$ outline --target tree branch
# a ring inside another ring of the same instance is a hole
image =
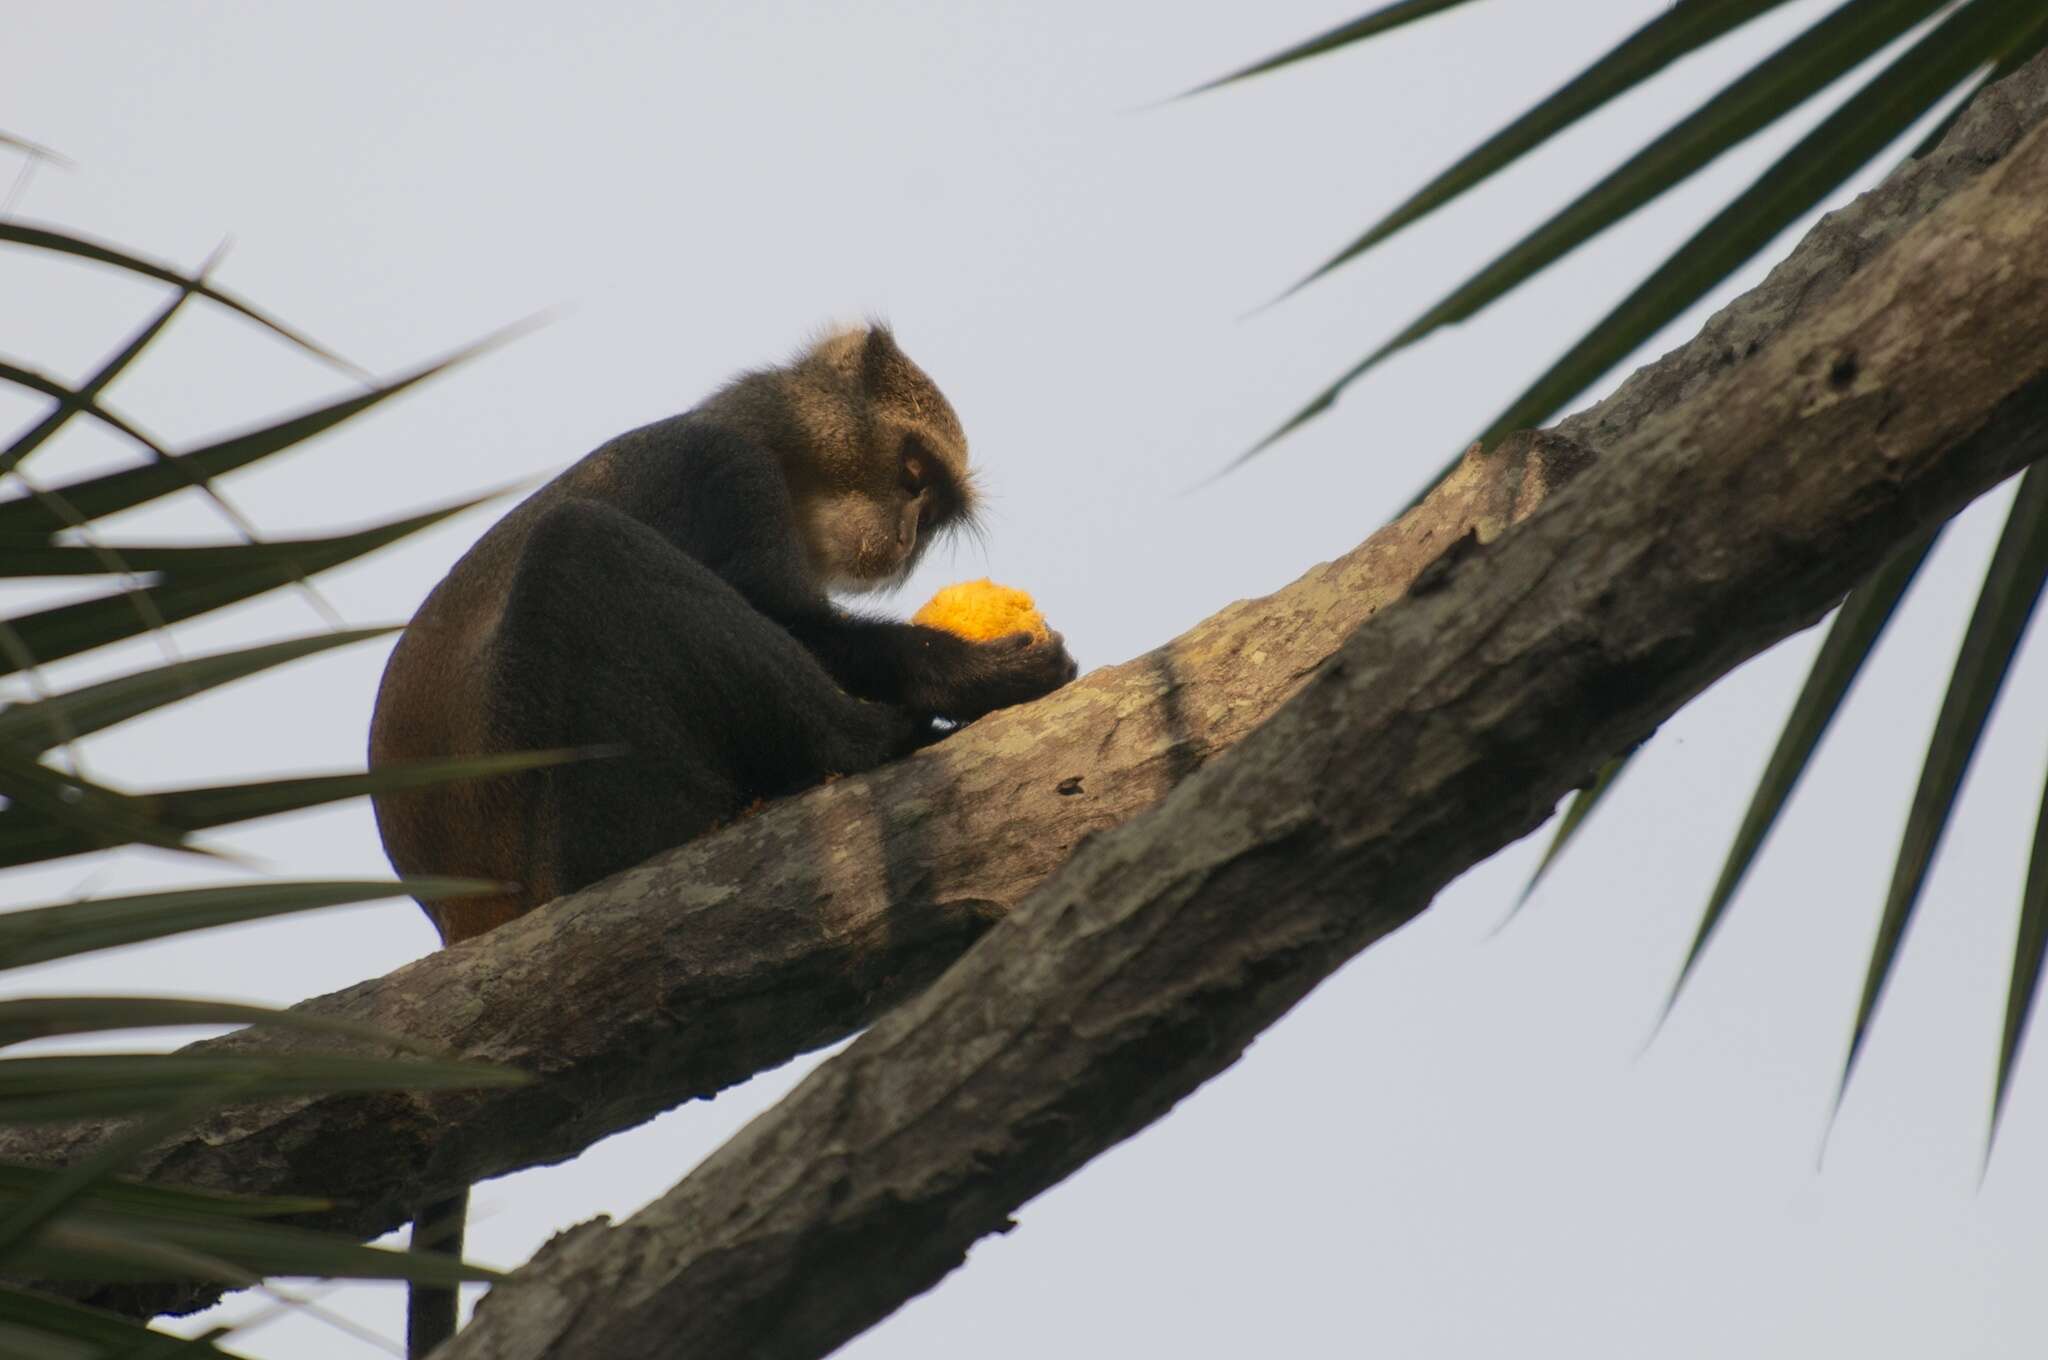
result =
[[[311,1194],[338,1201],[333,1210],[295,1220],[370,1237],[406,1222],[417,1207],[474,1181],[572,1157],[593,1142],[851,1034],[934,979],[1090,834],[1127,821],[1276,711],[1358,622],[1399,595],[1450,541],[1495,538],[1590,460],[1585,450],[1557,436],[1530,434],[1467,462],[1428,500],[1348,554],[1265,599],[1235,604],[1151,654],[1094,672],[1043,701],[990,716],[913,758],[820,788],[473,940],[293,1010],[362,1021],[539,1078],[522,1089],[306,1097],[231,1108],[152,1150],[134,1170],[155,1180],[252,1193]],[[0,1161],[71,1163],[123,1126],[100,1121],[0,1132]],[[136,1316],[204,1306],[220,1288],[190,1283],[103,1285],[80,1296]],[[250,1029],[189,1046],[187,1051],[291,1053],[364,1049],[323,1035]]]
[[[1448,544],[1491,541],[1587,460],[1573,438],[1544,436],[1465,463],[1446,486],[1353,552],[1265,600],[1238,603],[1147,657],[1094,673],[1045,702],[987,719],[918,758],[813,792],[471,942],[298,1008],[374,1021],[461,1053],[520,1066],[540,1079],[519,1091],[311,1098],[238,1107],[153,1150],[137,1170],[163,1180],[256,1193],[325,1194],[340,1206],[309,1221],[368,1237],[405,1221],[414,1206],[472,1181],[570,1157],[595,1140],[852,1032],[930,981],[1054,868],[1077,841],[1140,813],[1271,715],[1353,628],[1398,596]],[[1814,311],[1882,245],[2007,152],[2048,106],[2048,67],[2041,61],[1979,98],[1940,151],[1825,221],[1763,286],[1716,317],[1701,337],[1631,379],[1613,398],[1558,427],[1562,436],[1617,445],[1793,321]],[[0,1159],[62,1164],[84,1155],[119,1126],[101,1123],[0,1131]],[[102,1289],[93,1301],[137,1313],[198,1305],[219,1291],[183,1286]],[[290,1052],[314,1042],[297,1034],[249,1031],[196,1046],[212,1050]]]
[[[1488,547],[1467,545],[1359,629],[1275,718],[1140,818],[1087,844],[926,992],[890,1012],[661,1199],[616,1228],[590,1223],[558,1238],[490,1297],[445,1353],[453,1360],[820,1357],[938,1280],[1021,1204],[1170,1109],[1348,958],[1418,914],[1448,880],[1546,819],[1558,798],[1740,661],[1818,618],[1893,548],[2048,451],[2048,127],[1841,284],[1827,305],[1672,408],[1635,425],[1532,520]]]

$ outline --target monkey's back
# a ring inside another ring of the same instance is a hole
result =
[[[427,759],[495,754],[528,749],[513,733],[504,687],[504,617],[534,529],[548,511],[573,497],[628,508],[667,481],[657,471],[688,448],[692,412],[619,435],[578,461],[515,507],[472,545],[422,603],[391,654],[377,693],[370,730],[369,765],[373,769]],[[401,874],[475,877],[517,885],[507,893],[420,903],[448,944],[501,925],[558,894],[550,826],[539,824],[547,809],[531,796],[538,775],[453,781],[373,796],[373,810],[387,854]]]
[[[497,754],[512,749],[496,721],[493,689],[499,626],[531,524],[561,493],[559,478],[527,499],[473,544],[423,602],[394,648],[380,682],[370,728],[369,767],[376,769],[429,759]],[[459,780],[375,795],[372,807],[387,854],[401,874],[473,877],[518,885],[508,893],[420,903],[448,944],[471,937],[512,919],[553,895],[553,884],[529,882],[531,855],[522,843],[519,780],[503,777]]]

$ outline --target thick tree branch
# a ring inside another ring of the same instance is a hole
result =
[[[1843,283],[1828,305],[1670,410],[1642,420],[1527,524],[1490,546],[1465,548],[1360,629],[1273,720],[1129,825],[1092,840],[927,991],[888,1014],[656,1203],[616,1228],[588,1225],[560,1237],[492,1295],[444,1354],[466,1360],[819,1357],[939,1279],[1024,1202],[1171,1108],[1343,962],[1420,912],[1449,879],[1540,823],[1563,794],[1734,665],[1817,618],[1904,538],[1929,528],[2048,449],[2048,127]]]
[[[1052,870],[1082,836],[1129,820],[1269,716],[1359,622],[1397,596],[1448,543],[1492,539],[1584,461],[1571,439],[1545,438],[1467,464],[1415,512],[1271,598],[1236,604],[1156,653],[1091,675],[1048,701],[989,719],[911,761],[817,791],[470,943],[301,1007],[364,1019],[538,1074],[524,1091],[295,1100],[237,1108],[154,1150],[140,1169],[167,1180],[254,1192],[324,1194],[342,1203],[316,1222],[367,1236],[401,1223],[416,1204],[478,1179],[572,1156],[594,1140],[851,1032],[929,981]],[[1884,243],[2011,148],[2048,106],[2048,66],[2041,62],[1980,98],[1940,151],[1823,223],[1767,283],[1714,319],[1704,333],[1559,430],[1591,443],[1618,442],[1825,299]],[[95,1147],[112,1126],[100,1124],[0,1132],[0,1158],[64,1163]],[[136,1312],[195,1304],[209,1295],[189,1289],[105,1290],[96,1301]],[[308,1046],[303,1036],[244,1032],[200,1047],[288,1052]]]
[[[417,1206],[473,1181],[571,1157],[596,1140],[844,1037],[928,983],[1060,863],[1081,837],[1125,822],[1272,714],[1359,621],[1394,599],[1454,540],[1494,538],[1590,461],[1582,447],[1539,433],[1468,460],[1428,501],[1342,558],[1262,600],[1237,603],[1152,654],[1093,673],[1040,703],[990,716],[915,758],[816,790],[478,938],[294,1010],[354,1018],[539,1077],[533,1086],[503,1090],[316,1097],[235,1107],[151,1151],[136,1170],[155,1179],[254,1193],[315,1194],[339,1201],[337,1209],[301,1220],[368,1238],[407,1221]],[[118,1127],[102,1121],[0,1133],[0,1161],[70,1162]],[[204,1305],[218,1288],[122,1284],[84,1295],[97,1304],[141,1315]],[[199,1051],[309,1052],[353,1047],[318,1035],[247,1030],[191,1046]]]

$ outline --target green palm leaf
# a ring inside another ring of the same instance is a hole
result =
[[[1552,839],[1509,914],[1509,920],[1526,904],[1566,846],[1575,836],[1586,819],[1610,790],[1632,758],[1632,752],[1606,762],[1595,775],[1593,781],[1576,792]]]
[[[2048,46],[2048,9],[2034,0],[1846,0],[1485,267],[1324,390],[1233,467],[1327,408],[1352,380],[1434,329],[1463,320],[1824,88],[1918,24],[1934,20],[1922,35],[1772,165],[1518,397],[1480,436],[1482,443],[1539,423],[1707,292],[1949,96],[1963,93],[1912,154],[1931,152],[1978,90],[2015,72]],[[2041,589],[2040,467],[2022,488],[1976,610],[1923,770],[1871,961],[1844,1072],[1845,1088],[1975,744]],[[1488,178],[1680,56],[1774,6],[1765,0],[1673,4],[1550,96],[1430,181],[1303,281],[1320,277]],[[1852,684],[1930,548],[1932,535],[1907,547],[1846,600],[1827,637],[1735,837],[1667,1006],[1667,1016]],[[2025,891],[1993,1108],[1994,1136],[2048,949],[2048,793]],[[1225,78],[1235,79],[1322,52],[1441,7],[1395,5]],[[1613,782],[1618,761],[1575,798],[1523,895],[1524,902]]]
[[[1197,94],[1320,55],[1457,7],[1469,0],[1399,0],[1253,64],[1189,90],[1186,95]]]
[[[306,441],[416,385],[480,354],[526,329],[524,322],[365,392],[298,413],[262,427],[183,453],[161,458],[145,466],[88,478],[52,488],[50,493],[87,520],[98,519],[203,483]],[[0,503],[0,534],[52,534],[73,526],[45,501],[26,495]]]
[[[296,331],[232,295],[205,283],[202,277],[189,276],[172,267],[75,234],[14,220],[0,221],[0,242],[53,252],[108,265],[196,293],[239,314],[327,362],[359,376],[361,370]]]
[[[1511,430],[1539,423],[1725,278],[1905,132],[1968,75],[2043,22],[2034,0],[1971,0],[1871,80],[1782,157],[1683,246],[1503,412],[1479,437],[1489,443]],[[1856,4],[1876,4],[1879,0],[1850,0]]]
[[[371,794],[454,780],[509,774],[575,759],[617,754],[608,747],[588,750],[560,750],[429,760],[367,772],[303,777],[125,795],[154,831],[184,834]],[[0,868],[81,854],[122,843],[112,825],[81,828],[28,809],[12,807],[0,812]]]
[[[1951,110],[1930,129],[1910,154],[1909,159],[1920,159],[1934,151],[1963,115],[1976,95],[1986,86],[1998,82],[2013,74],[2048,44],[2048,23],[2044,23],[2029,34],[2025,34],[1983,75],[1973,82]]]
[[[41,764],[13,750],[0,748],[0,797],[21,817],[62,827],[94,849],[136,843],[174,850],[183,848],[183,832],[159,824],[142,805],[126,795]]]
[[[0,360],[0,381],[27,389],[74,407],[157,454],[167,456],[156,441],[81,392],[35,371]]]
[[[74,415],[96,400],[105,387],[142,353],[203,283],[207,268],[202,268],[199,277],[185,282],[176,295],[119,351],[102,365],[81,388],[58,399],[52,410],[0,452],[0,475],[11,471],[44,443]]]
[[[1767,836],[1804,773],[1836,713],[1939,536],[1939,529],[1905,545],[1843,602],[1807,676],[1739,828],[1665,1008],[1668,1015]]]
[[[151,1196],[142,1207],[155,1212],[190,1216],[209,1211],[213,1207],[200,1200],[177,1201],[175,1191],[137,1185],[124,1200],[121,1187],[111,1180],[118,1171],[163,1138],[170,1136],[210,1104],[229,1102],[238,1092],[239,1084],[196,1085],[168,1107],[131,1122],[76,1163],[55,1169],[2,1166],[7,1192],[0,1200],[8,1208],[0,1226],[0,1259],[65,1214],[84,1202],[133,1206],[139,1196]]]
[[[2030,860],[2015,944],[2012,974],[2003,1029],[1990,1132],[1986,1148],[1987,1160],[2003,1118],[2012,1075],[2038,990],[2048,946],[2048,789],[2044,789]]]
[[[1665,69],[1672,63],[1788,0],[1726,0],[1722,3],[1677,5],[1652,19],[1561,88],[1447,169],[1287,291],[1295,292],[1463,194],[1603,106]]]
[[[334,1201],[318,1196],[259,1196],[232,1194],[190,1187],[157,1185],[125,1177],[108,1177],[90,1189],[84,1201],[108,1211],[184,1215],[236,1219],[280,1217],[317,1212],[332,1207]],[[52,1168],[0,1165],[0,1206],[17,1205],[39,1193],[59,1172]]]
[[[143,1028],[228,1025],[251,1026],[268,1025],[305,1032],[355,1038],[422,1055],[445,1056],[432,1046],[373,1024],[261,1005],[191,998],[65,995],[0,999],[0,1047],[47,1037]]]
[[[78,1213],[46,1228],[40,1237],[21,1246],[0,1264],[17,1273],[32,1269],[38,1277],[128,1281],[196,1277],[242,1286],[265,1274],[401,1280],[451,1287],[470,1282],[494,1282],[502,1277],[495,1271],[434,1253],[414,1253],[362,1245],[329,1234],[258,1221]]]
[[[229,1086],[235,1099],[385,1090],[466,1089],[517,1085],[529,1080],[521,1073],[491,1065],[440,1059],[364,1057],[350,1054],[300,1053],[278,1059],[255,1055],[176,1052],[23,1057],[0,1060],[0,1123],[26,1123],[126,1115],[165,1109],[183,1102],[194,1086]]]
[[[95,407],[98,395],[160,334],[163,328],[203,284],[215,260],[209,259],[195,282],[187,285],[125,346],[111,358],[80,388],[59,397],[50,412],[0,453],[0,475],[15,469],[75,414]],[[202,477],[191,483],[213,501],[251,544],[257,536],[233,507]],[[85,530],[86,523],[68,503],[31,485],[28,492],[67,520],[70,528]],[[137,570],[88,536],[86,553],[102,562],[102,570],[121,573]],[[295,569],[292,577],[325,612],[325,604]],[[143,605],[139,611],[149,627],[162,627],[164,622]],[[146,438],[143,442],[159,459],[168,458],[168,453]],[[6,561],[4,551],[0,551],[0,565]],[[175,464],[182,470],[191,470],[182,464]]]
[[[117,574],[161,575],[175,579],[231,578],[258,573],[287,577],[295,569],[319,562],[332,552],[339,539],[268,539],[264,541],[199,545],[104,542],[82,545],[53,543],[43,535],[0,535],[0,577],[21,578],[84,576]],[[422,528],[481,504],[488,495],[420,516],[393,522],[392,526],[405,525]]]
[[[2023,475],[1973,612],[1929,746],[1907,822],[1857,1012],[1842,1079],[1844,1089],[1856,1066],[1875,1010],[1905,934],[1936,849],[1993,704],[2010,670],[2012,658],[2048,579],[2048,467],[2038,463]]]
[[[206,691],[313,654],[390,634],[392,627],[377,627],[320,634],[175,662],[27,702],[0,708],[0,744],[27,754],[37,754]]]
[[[117,1173],[155,1142],[211,1107],[244,1099],[354,1091],[473,1087],[522,1081],[517,1073],[415,1053],[423,1046],[364,1025],[318,1020],[257,1006],[191,998],[83,997],[0,1000],[0,1046],[48,1036],[187,1024],[269,1024],[321,1031],[373,1047],[352,1053],[110,1054],[0,1058],[0,1122],[124,1116],[127,1122],[84,1159],[59,1169],[0,1166],[0,1269],[101,1280],[187,1276],[245,1285],[278,1273],[405,1278],[445,1286],[491,1274],[441,1256],[374,1251],[351,1241],[250,1220],[309,1208],[309,1201],[237,1200],[116,1180]],[[0,621],[0,669],[17,671],[94,649],[252,596],[362,555],[478,503],[474,500],[344,535],[267,543],[214,491],[210,480],[304,442],[525,328],[516,327],[387,383],[176,455],[101,404],[105,391],[195,294],[224,304],[294,340],[304,339],[197,277],[61,231],[0,222],[0,240],[118,266],[179,289],[97,370],[74,387],[19,364],[0,364],[0,380],[49,398],[51,409],[0,451],[0,476],[19,467],[74,415],[87,415],[137,442],[152,462],[0,501],[0,580],[100,575],[121,579],[124,591]],[[290,660],[392,631],[366,628],[284,641],[142,670],[0,708],[0,863],[17,864],[131,842],[177,848],[199,830],[378,790],[534,768],[580,753],[542,753],[437,762],[379,772],[128,794],[39,763],[46,750]],[[504,888],[463,879],[408,882],[250,883],[0,912],[0,969],[206,927],[408,892],[424,898]],[[0,1290],[0,1353],[226,1354],[20,1290]],[[246,541],[223,545],[108,544],[92,533],[92,522],[189,488],[213,497]]]
[[[2026,0],[1972,0],[1882,73],[1775,164],[1516,400],[1481,438],[1537,424],[1716,284],[1872,157],[1978,66],[1992,60],[2040,21]],[[1330,407],[1345,387],[1393,354],[1440,328],[1471,315],[1804,102],[1943,5],[1944,0],[1848,0],[1737,80],[1344,373],[1239,460],[1250,457]]]
[[[50,1357],[76,1357],[80,1360],[239,1360],[238,1354],[220,1349],[206,1340],[190,1340],[151,1330],[127,1318],[0,1283],[0,1356],[7,1360],[46,1360]]]
[[[347,562],[477,506],[487,497],[464,501],[350,533],[325,538],[196,548],[145,548],[135,550],[158,561],[183,564],[164,573],[160,584],[42,610],[7,620],[23,651],[44,664],[136,636],[152,629],[246,600]],[[31,576],[49,567],[105,572],[104,553],[125,554],[125,549],[47,547],[22,552]],[[0,675],[24,668],[11,656],[0,663]],[[0,559],[0,576],[9,564]]]
[[[368,880],[303,882],[271,881],[188,889],[42,905],[0,913],[0,970],[12,969],[193,931],[315,909],[409,895],[423,900],[502,890],[502,886],[476,879],[424,878],[401,881]]]
[[[17,151],[34,160],[38,160],[65,167],[71,167],[74,163],[53,149],[11,133],[0,132],[0,145]]]

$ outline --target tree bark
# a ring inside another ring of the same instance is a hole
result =
[[[1394,599],[1454,541],[1493,539],[1591,461],[1584,448],[1551,433],[1526,433],[1483,455],[1475,450],[1426,501],[1352,551],[1267,598],[1234,604],[1153,653],[1096,671],[1037,704],[992,715],[910,759],[815,790],[481,936],[293,1010],[355,1019],[537,1077],[531,1086],[476,1091],[330,1095],[234,1106],[149,1151],[133,1169],[150,1179],[233,1191],[324,1196],[337,1207],[294,1221],[369,1238],[407,1222],[415,1208],[488,1177],[566,1159],[602,1138],[850,1035],[939,975],[1090,834],[1128,821],[1271,715],[1332,652],[1349,629]],[[221,1287],[190,1282],[48,1287],[130,1315],[193,1310],[220,1296]],[[111,1120],[0,1132],[0,1162],[71,1163],[123,1126]],[[301,1032],[248,1029],[188,1046],[187,1051],[289,1053],[369,1050],[367,1046]]]
[[[309,1221],[368,1237],[403,1222],[412,1206],[479,1179],[570,1157],[595,1140],[852,1032],[929,982],[1052,871],[1083,836],[1129,821],[1230,747],[1300,689],[1347,633],[1376,615],[1430,566],[1422,597],[1456,605],[1485,586],[1459,564],[1590,460],[1585,447],[1654,447],[1665,425],[1702,423],[1703,388],[1758,394],[1762,343],[1825,308],[1877,251],[2007,153],[2048,107],[2048,65],[2041,61],[1978,99],[1940,150],[1824,222],[1764,284],[1713,319],[1699,338],[1636,375],[1610,399],[1544,435],[1466,460],[1449,484],[1355,551],[1265,600],[1238,603],[1155,653],[1093,674],[1044,702],[990,718],[910,761],[815,791],[471,942],[300,1008],[378,1022],[469,1056],[506,1062],[536,1074],[535,1084],[513,1091],[312,1098],[237,1107],[154,1149],[137,1170],[162,1180],[250,1192],[326,1194],[340,1205]],[[57,1164],[85,1154],[117,1126],[101,1123],[0,1132],[0,1158]],[[218,1291],[183,1287],[100,1290],[94,1301],[135,1313],[198,1305]],[[288,1052],[325,1044],[294,1033],[244,1032],[197,1046],[214,1050]],[[1867,367],[1842,390],[1816,389],[1825,406],[1870,389]],[[1545,795],[1502,791],[1532,818]],[[1808,618],[1833,601],[1818,594],[1801,607]],[[1903,425],[1887,416],[1887,447]]]
[[[1829,304],[1671,409],[1634,424],[1533,519],[1491,545],[1454,546],[1401,600],[1363,624],[1275,718],[1129,825],[1092,839],[927,991],[889,1013],[657,1202],[615,1228],[598,1221],[560,1236],[492,1295],[444,1354],[453,1360],[820,1357],[937,1281],[1021,1204],[1154,1119],[1238,1057],[1250,1040],[1344,962],[1421,911],[1448,880],[1546,819],[1558,798],[1736,664],[1819,617],[1891,550],[2048,451],[2048,127],[1840,285]]]

